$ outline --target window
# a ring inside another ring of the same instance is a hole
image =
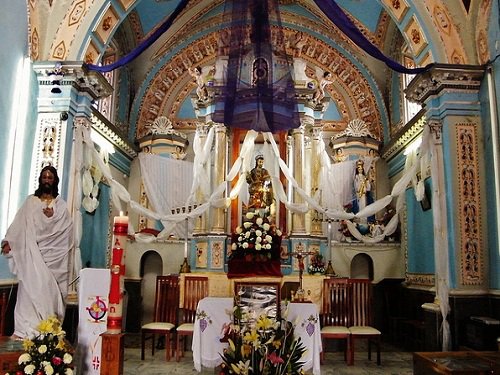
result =
[[[403,119],[405,124],[407,123],[420,111],[421,107],[419,104],[410,101],[406,99],[406,95],[405,97],[403,93]],[[410,74],[402,74],[402,91],[404,94],[404,91],[415,76]],[[403,65],[408,68],[415,68],[416,66],[412,58],[406,55],[403,55]]]

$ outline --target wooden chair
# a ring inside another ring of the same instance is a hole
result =
[[[3,290],[4,291],[0,291],[0,336],[4,336],[5,334],[5,323],[6,315],[8,300],[7,295],[7,291]]]
[[[177,328],[176,335],[177,333],[176,350],[176,361],[179,361],[183,355],[187,337],[192,336],[194,329],[194,325],[198,303],[202,299],[208,296],[208,277],[202,276],[187,276],[186,274],[184,281],[183,305],[181,317],[181,323]]]
[[[173,337],[178,321],[179,299],[179,275],[167,275],[165,276],[157,276],[156,283],[156,290],[154,308],[154,315],[153,322],[145,324],[141,327],[141,360],[144,360],[145,354],[145,341],[151,337],[152,343],[152,355],[154,355],[155,347],[155,335],[161,335],[165,336],[165,342],[166,360],[170,362],[171,354],[171,340],[173,343]]]
[[[326,350],[326,341],[330,339],[336,339],[345,340],[344,359],[348,365],[352,365],[352,357],[350,354],[351,340],[351,336],[349,328],[350,298],[348,278],[332,278],[330,279],[324,279],[323,283],[321,325],[321,335],[323,350],[321,353],[321,362],[324,362],[324,354]]]
[[[371,280],[367,279],[349,279],[348,282],[350,286],[351,300],[351,320],[349,328],[351,335],[351,345],[350,352],[352,364],[354,362],[355,342],[358,339],[368,339],[368,359],[371,360],[371,344],[375,343],[377,350],[377,365],[380,365],[380,350],[381,332],[372,326],[373,323],[372,318],[372,287]]]

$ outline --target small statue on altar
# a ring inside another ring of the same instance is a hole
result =
[[[249,199],[248,208],[265,208],[271,206],[273,199],[271,177],[268,171],[263,167],[264,163],[264,157],[261,155],[257,155],[255,159],[256,161],[256,165],[251,171],[247,172],[246,180],[249,185]]]

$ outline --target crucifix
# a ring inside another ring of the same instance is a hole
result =
[[[299,270],[299,288],[296,293],[296,295],[299,300],[304,300],[305,292],[303,288],[303,274],[305,266],[304,263],[304,257],[317,254],[317,252],[311,251],[308,252],[304,251],[304,245],[300,241],[294,252],[290,253],[290,255],[296,257],[298,262]]]

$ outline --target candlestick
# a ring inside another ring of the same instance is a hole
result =
[[[120,216],[114,217],[113,236],[113,243],[111,265],[111,279],[109,299],[109,306],[107,324],[107,332],[111,334],[118,334],[122,332],[123,301],[124,289],[124,281],[125,267],[124,262],[126,243],[127,245],[128,225],[128,217],[124,216],[122,212],[120,212]]]

